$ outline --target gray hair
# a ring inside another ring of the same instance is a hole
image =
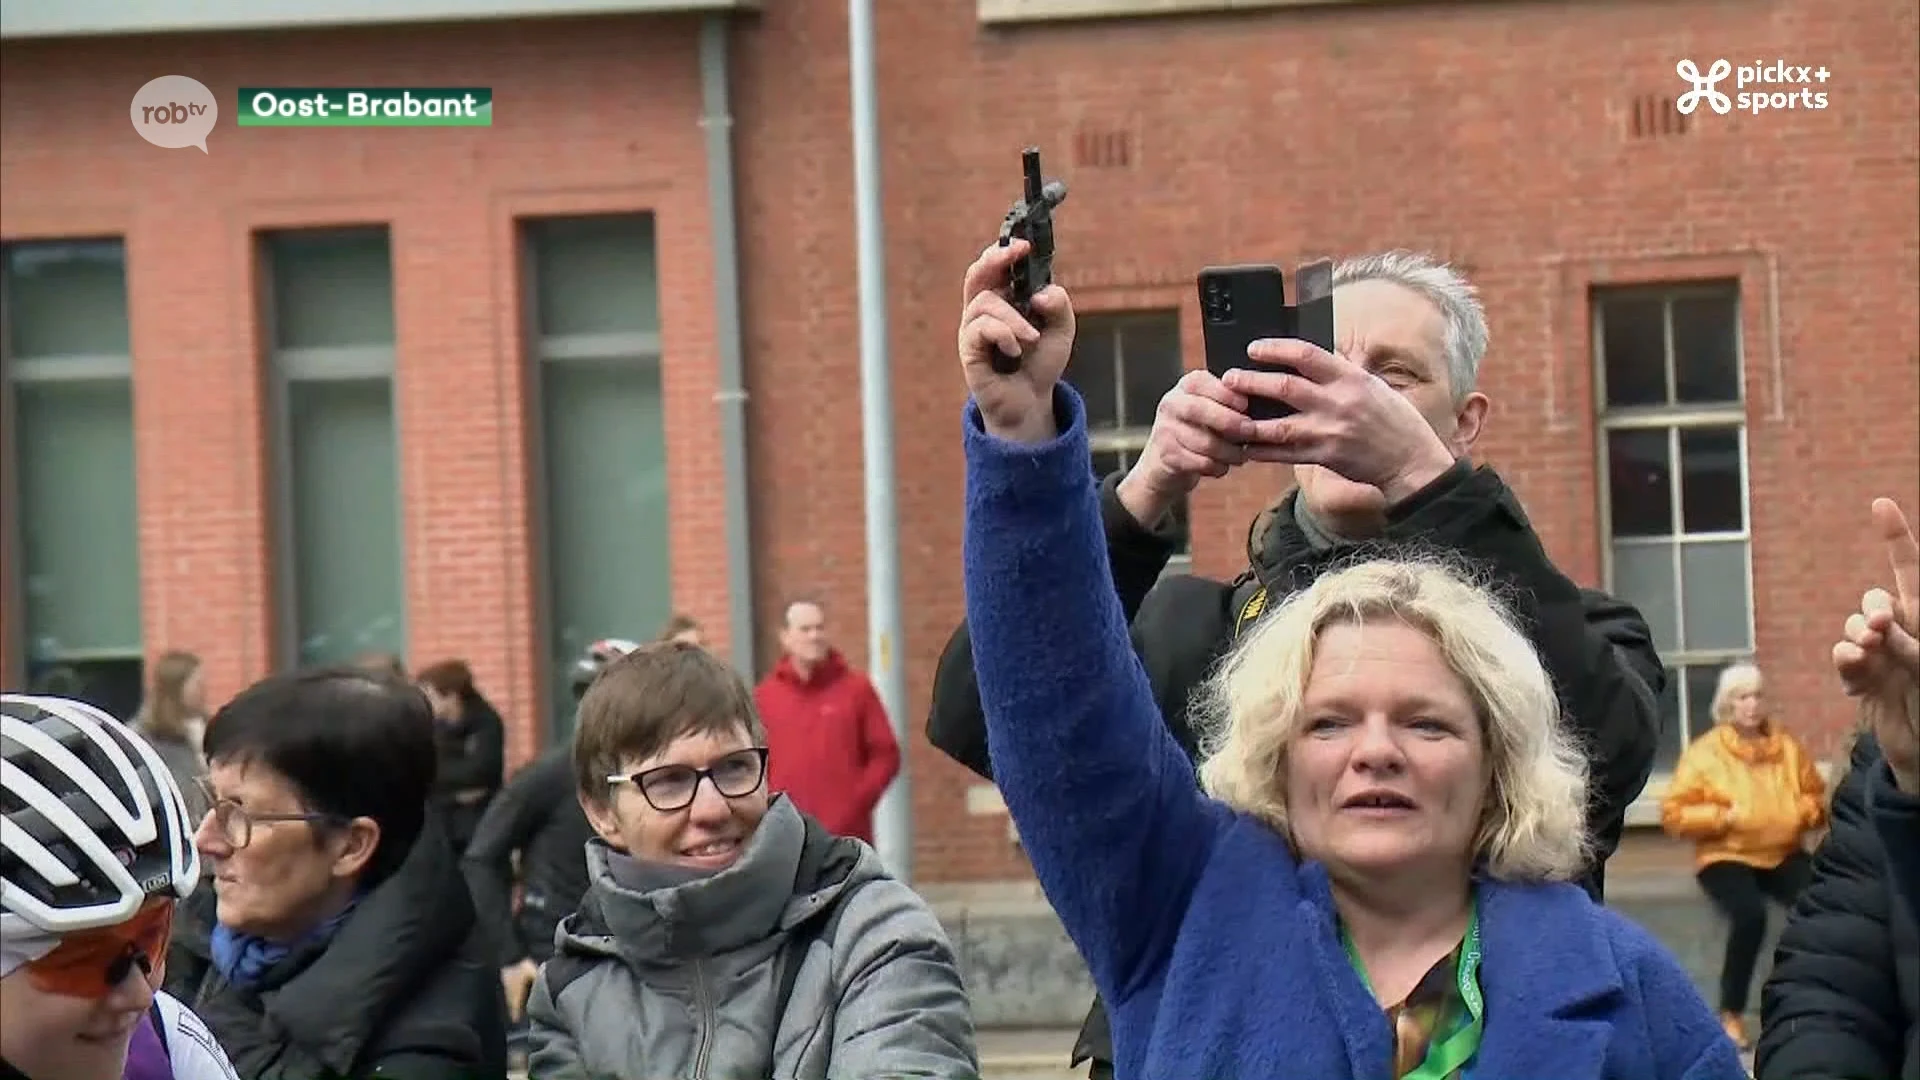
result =
[[[1489,345],[1489,333],[1484,312],[1475,289],[1456,269],[1428,254],[1397,250],[1340,261],[1334,269],[1334,286],[1369,280],[1379,280],[1399,285],[1425,298],[1437,308],[1444,319],[1443,344],[1452,398],[1456,406],[1477,388],[1477,372]]]

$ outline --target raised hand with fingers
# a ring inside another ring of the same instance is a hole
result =
[[[1027,443],[1045,442],[1057,435],[1052,401],[1053,391],[1069,361],[1075,332],[1075,318],[1070,299],[1063,287],[1053,283],[1034,295],[1030,304],[1045,328],[1037,329],[1013,307],[1006,294],[1013,264],[1028,253],[1028,240],[1015,240],[1007,246],[990,245],[966,271],[958,348],[963,374],[989,435]],[[1019,369],[1003,374],[995,369],[995,350],[1020,358]]]
[[[1149,528],[1162,519],[1180,497],[1192,491],[1202,478],[1222,476],[1249,459],[1247,444],[1254,436],[1254,422],[1245,415],[1249,401],[1207,370],[1190,370],[1159,401],[1146,446],[1116,492],[1121,502],[1135,519]]]
[[[1871,726],[1902,790],[1920,791],[1920,542],[1896,502],[1883,498],[1872,503],[1873,521],[1889,556],[1894,589],[1873,588],[1863,596],[1859,611],[1847,617],[1841,640],[1832,648],[1833,663],[1847,694],[1860,699],[1863,716]]]
[[[1452,450],[1412,402],[1349,355],[1330,353],[1309,342],[1291,339],[1256,340],[1248,349],[1252,359],[1293,369],[1294,374],[1248,368],[1228,371],[1225,386],[1238,394],[1265,397],[1286,402],[1299,410],[1288,417],[1253,422],[1248,454],[1252,460],[1322,466],[1347,479],[1380,489],[1390,505],[1410,496],[1447,471],[1455,461]]]

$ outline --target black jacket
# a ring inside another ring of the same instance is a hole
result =
[[[176,906],[168,949],[166,970],[162,990],[182,1002],[192,1002],[211,971],[211,932],[215,921],[217,902],[213,882],[208,878],[202,880],[193,893]]]
[[[1492,469],[1462,462],[1391,512],[1383,538],[1372,543],[1316,551],[1295,522],[1291,498],[1255,521],[1248,540],[1250,568],[1232,584],[1183,575],[1160,579],[1177,539],[1170,528],[1156,533],[1140,526],[1117,500],[1118,473],[1102,483],[1101,504],[1115,588],[1132,625],[1134,641],[1169,729],[1192,756],[1198,741],[1189,721],[1191,696],[1236,638],[1258,615],[1337,564],[1368,556],[1432,551],[1470,560],[1521,619],[1557,685],[1575,731],[1587,747],[1593,776],[1589,820],[1599,859],[1584,884],[1598,899],[1603,887],[1603,862],[1618,846],[1628,805],[1638,796],[1653,769],[1667,675],[1638,610],[1597,591],[1580,589],[1552,564],[1513,493]],[[984,778],[991,779],[989,754],[967,627],[963,621],[939,660],[927,730],[931,743]],[[1107,1060],[1109,1041],[1097,1002],[1077,1052]]]
[[[1830,832],[1814,855],[1813,878],[1795,905],[1778,944],[1773,967],[1762,994],[1762,1030],[1756,1049],[1756,1077],[1768,1080],[1920,1080],[1920,930],[1893,892],[1886,855],[1868,817],[1867,788],[1872,773],[1885,768],[1876,741],[1864,735],[1854,747],[1849,773],[1836,788],[1832,803]]]
[[[328,943],[296,951],[270,970],[257,988],[227,983],[217,970],[210,974],[193,1005],[242,1076],[252,1080],[372,1080],[378,1076],[416,1080],[504,1080],[506,1010],[500,976],[476,924],[473,908],[441,825],[432,817],[398,872],[371,890]]]
[[[527,957],[542,963],[552,956],[556,924],[576,910],[589,885],[584,845],[595,834],[580,804],[568,745],[552,749],[515,774],[480,818],[462,863],[480,922],[494,937],[493,952],[502,968]],[[522,902],[517,918],[510,913],[516,853],[519,857]]]
[[[505,735],[503,718],[485,698],[475,692],[466,702],[460,719],[451,723],[435,722],[437,758],[433,803],[439,811],[456,855],[463,853],[489,803],[501,789],[504,775]],[[462,801],[460,795],[476,791],[486,793],[476,801]]]

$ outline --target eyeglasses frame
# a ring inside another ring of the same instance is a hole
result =
[[[730,795],[720,787],[714,773],[714,765],[702,768],[679,764],[668,764],[628,774],[609,774],[605,781],[610,785],[631,784],[651,808],[662,813],[671,813],[686,809],[697,799],[700,786],[703,782],[710,784],[718,794],[727,799],[741,798],[751,794],[766,783],[769,749],[762,745],[729,752],[719,760],[724,761],[739,754],[751,753],[756,756],[759,766],[753,786],[737,794]],[[669,806],[661,806],[648,794],[645,782],[646,778],[669,770],[690,770],[694,775],[694,781],[685,802]]]
[[[313,825],[328,824],[342,824],[348,819],[336,814],[315,812],[294,814],[262,814],[248,810],[234,800],[217,798],[203,779],[198,785],[208,804],[207,817],[225,814],[224,821],[231,822],[235,813],[247,824],[242,842],[233,841],[231,828],[222,825],[221,837],[236,851],[245,849],[251,844],[254,823],[270,824],[300,822]]]

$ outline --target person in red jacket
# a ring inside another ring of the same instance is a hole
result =
[[[755,700],[767,734],[769,788],[785,791],[799,809],[815,817],[832,833],[873,842],[872,811],[899,770],[900,750],[879,696],[865,674],[852,668],[829,641],[822,606],[809,600],[789,604],[781,633],[782,659],[755,690]]]

